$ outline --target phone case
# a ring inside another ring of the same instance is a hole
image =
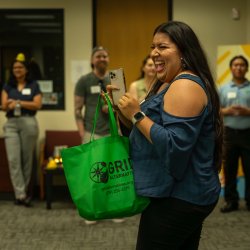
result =
[[[113,101],[115,105],[118,105],[118,102],[121,97],[125,94],[126,90],[125,78],[123,69],[121,68],[117,69],[115,69],[110,71],[109,73],[111,85],[117,86],[120,89],[118,90],[113,90],[112,94],[113,96]]]

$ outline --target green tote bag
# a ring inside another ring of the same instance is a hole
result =
[[[108,219],[131,216],[142,212],[150,202],[149,198],[138,196],[135,191],[134,184],[133,169],[131,160],[129,156],[129,142],[128,138],[118,134],[118,129],[111,103],[107,94],[105,94],[108,106],[110,122],[110,136],[98,139],[94,139],[94,135],[96,123],[100,111],[101,101],[100,95],[97,104],[90,141],[88,143],[73,147],[64,149],[61,152],[66,179],[72,199],[78,210],[80,216],[88,220],[93,220]]]

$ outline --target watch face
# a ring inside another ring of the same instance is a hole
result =
[[[139,112],[138,112],[134,115],[132,119],[132,123],[135,124],[141,120],[145,117],[145,114],[141,111]]]
[[[140,120],[141,119],[145,116],[142,112],[139,112],[135,114],[134,117],[136,120]]]

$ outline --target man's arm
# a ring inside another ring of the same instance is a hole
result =
[[[237,115],[244,116],[250,116],[250,108],[245,106],[237,105],[235,105],[234,107],[235,111],[236,109]]]
[[[222,115],[227,116],[228,115],[232,116],[236,115],[235,110],[232,106],[227,106],[229,107],[222,107],[221,110]]]
[[[74,98],[74,112],[76,124],[80,135],[83,140],[84,134],[84,124],[83,120],[82,109],[84,105],[84,98],[80,96],[75,95]]]
[[[224,116],[230,115],[231,116],[240,116],[238,115],[245,116],[249,116],[250,114],[250,108],[241,106],[239,105],[233,105],[233,106],[221,108],[221,111]]]

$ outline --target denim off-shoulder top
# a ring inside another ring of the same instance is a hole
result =
[[[154,123],[150,130],[151,144],[145,137],[134,125],[129,138],[130,142],[131,156],[133,163],[136,192],[140,195],[150,197],[174,197],[198,205],[208,205],[217,201],[220,193],[220,184],[217,170],[215,168],[214,159],[215,133],[213,125],[212,108],[210,101],[199,115],[192,117],[178,117],[170,114],[164,111],[164,96],[170,85],[159,93],[146,99],[141,105],[141,109]],[[206,91],[205,85],[199,77],[188,74],[183,74],[174,79],[189,79],[197,83]]]

